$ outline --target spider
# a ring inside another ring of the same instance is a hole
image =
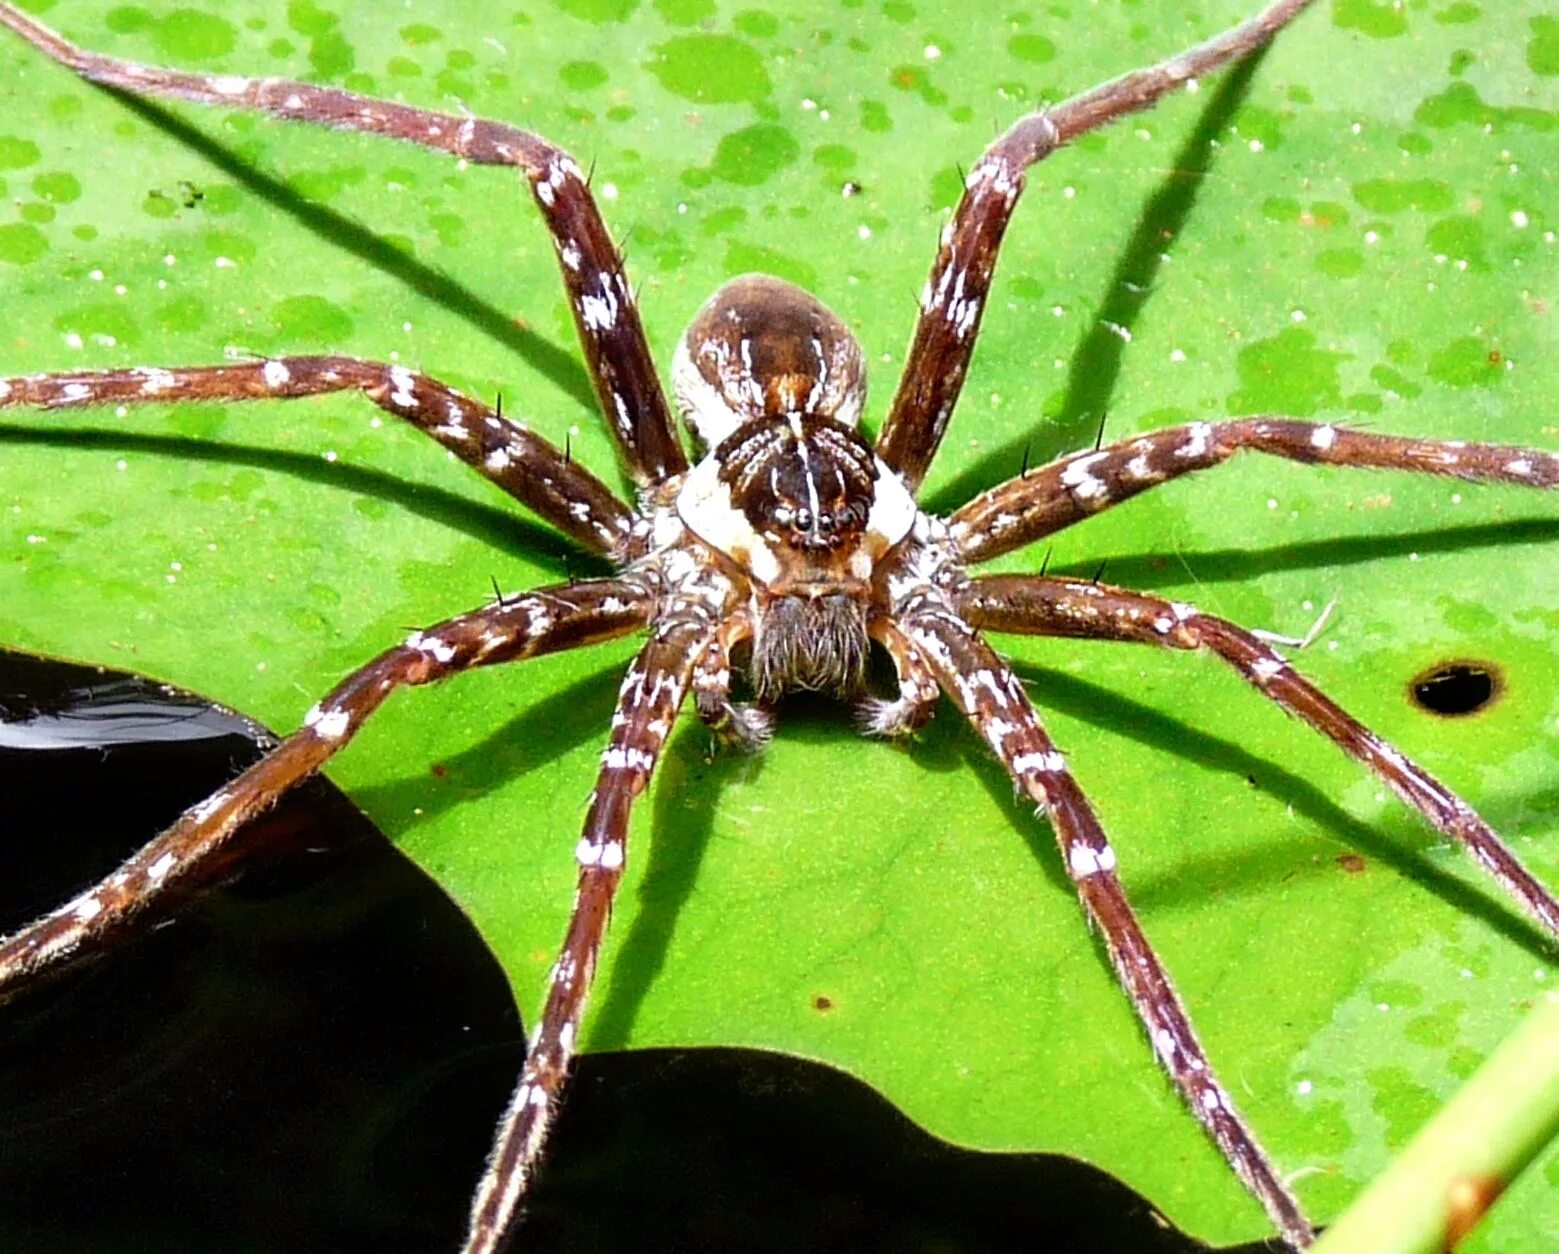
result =
[[[1172,1082],[1291,1246],[1308,1245],[1310,1224],[1217,1078],[1120,888],[1112,846],[1016,675],[984,641],[981,630],[1134,642],[1213,653],[1257,690],[1341,745],[1448,836],[1463,841],[1542,927],[1559,932],[1559,907],[1485,825],[1442,786],[1319,694],[1269,642],[1185,603],[1060,575],[974,577],[967,567],[1021,548],[1162,483],[1251,447],[1297,461],[1421,471],[1538,487],[1559,483],[1559,460],[1538,450],[1375,435],[1342,425],[1265,416],[1232,422],[1191,422],[1070,454],[987,490],[945,517],[922,512],[916,498],[956,402],[976,341],[1002,234],[1033,164],[1059,146],[1253,51],[1306,6],[1289,0],[1186,54],[1019,121],[974,164],[922,296],[912,350],[880,436],[871,443],[859,432],[866,360],[840,319],[795,286],[750,275],[721,287],[688,328],[670,372],[696,455],[690,460],[672,425],[617,252],[603,229],[585,174],[561,149],[517,129],[300,84],[142,69],[77,50],[8,4],[0,19],[54,58],[138,96],[172,95],[398,137],[479,163],[517,165],[528,178],[556,250],[601,408],[641,496],[632,509],[570,456],[490,407],[408,367],[333,356],[271,357],[212,367],[165,366],[5,378],[0,404],[63,407],[296,397],[350,389],[429,434],[589,551],[610,559],[618,573],[512,595],[414,633],[328,692],[275,754],[202,804],[112,875],[0,947],[0,984],[13,995],[35,977],[121,937],[257,811],[340,749],[390,692],[480,666],[650,631],[628,671],[577,853],[578,895],[528,1060],[474,1204],[467,1251],[496,1249],[508,1230],[557,1105],[623,861],[630,805],[646,786],[678,709],[687,700],[721,739],[752,750],[767,742],[780,696],[812,688],[851,702],[867,732],[894,737],[915,732],[943,693],[966,714],[1026,797],[1048,812],[1067,869]],[[891,659],[899,686],[889,698],[867,692],[866,661],[874,647]],[[732,670],[745,674],[755,700],[734,696]]]

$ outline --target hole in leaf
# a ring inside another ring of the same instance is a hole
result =
[[[1414,704],[1430,713],[1446,717],[1461,717],[1477,713],[1491,704],[1503,689],[1503,679],[1494,664],[1472,660],[1457,660],[1437,664],[1420,673],[1409,684],[1409,695]]]

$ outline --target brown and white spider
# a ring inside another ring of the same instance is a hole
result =
[[[859,411],[842,379],[851,369],[843,327],[807,305],[795,369],[772,378],[765,396],[777,406],[772,432],[756,487],[775,486],[787,500],[749,501],[746,519],[727,507],[710,461],[646,502],[661,527],[637,527],[588,474],[472,400],[454,401],[421,375],[395,366],[359,378],[384,408],[414,420],[431,405],[434,434],[589,548],[615,550],[628,569],[622,581],[562,585],[543,597],[513,597],[459,622],[420,633],[372,676],[428,680],[478,655],[485,663],[516,655],[520,642],[488,633],[546,617],[549,648],[638,627],[653,601],[658,635],[636,670],[641,704],[621,710],[593,813],[603,821],[579,848],[587,894],[615,887],[627,802],[663,738],[688,666],[712,722],[725,715],[714,648],[758,636],[759,689],[796,683],[854,690],[866,632],[898,657],[916,693],[927,692],[926,667],[966,706],[1036,801],[1047,795],[1072,874],[1109,923],[1112,857],[1015,684],[966,632],[956,610],[997,626],[1109,635],[1093,610],[1112,605],[1135,636],[1179,648],[1218,641],[1243,657],[1243,673],[1269,695],[1294,702],[1306,690],[1268,647],[1176,606],[1068,582],[966,585],[948,545],[963,545],[965,558],[993,552],[1004,508],[960,513],[947,536],[894,485],[916,486],[939,434],[923,429],[952,394],[895,406],[875,463],[859,441],[808,405]],[[663,481],[683,456],[664,418],[625,287],[597,272],[614,257],[603,238],[559,238],[565,277],[574,285],[582,331],[608,376],[603,399],[609,418],[625,406],[635,419],[624,452],[641,482]],[[212,383],[225,379],[232,395],[297,395],[313,380],[349,388],[354,364],[267,358],[188,374],[152,371],[10,379],[6,403],[86,404],[210,397]],[[1113,457],[1090,450],[1030,475],[1013,492],[1038,492],[1069,521],[1164,477],[1215,460],[1219,431],[1194,423]],[[1246,429],[1278,450],[1310,460],[1396,465],[1456,457],[1457,469],[1525,483],[1553,483],[1552,455],[1367,437],[1324,423],[1310,428]],[[977,241],[956,234],[953,266],[943,256],[923,299],[926,331],[961,359],[971,350],[982,301]],[[1176,1056],[1194,1112],[1235,1137],[1233,1112],[1205,1069],[1185,1065],[1189,1040],[1161,999],[1155,1040],[1164,1056]],[[574,230],[589,201],[579,176],[552,150],[537,151],[537,198],[552,224]],[[272,770],[301,755],[310,769],[354,730],[361,708],[336,704],[336,694],[272,762]],[[568,1015],[543,1024],[534,1059],[554,1078],[569,1047],[582,980],[554,989]],[[1004,216],[1016,173],[986,159],[971,171],[972,204]],[[126,886],[168,883],[192,864],[188,848],[148,851]],[[73,936],[99,927],[113,915],[111,884],[73,902],[60,926]],[[775,595],[793,559],[807,561],[808,597],[750,602],[742,586],[747,575],[760,575]],[[700,432],[719,438],[723,419],[708,409],[710,374],[677,369]],[[1302,1222],[1271,1173],[1258,1191],[1292,1240],[1302,1240]],[[755,317],[774,325],[779,288],[748,289],[758,300],[737,320],[763,357]],[[910,387],[949,388],[953,374],[923,349],[907,370]],[[477,143],[486,132],[463,117],[445,118],[435,142]],[[913,722],[923,702],[871,707],[880,730]],[[1366,746],[1366,754],[1399,787],[1410,769],[1386,749]],[[1014,590],[1034,620],[1019,624],[983,597]],[[311,99],[340,99],[287,86],[276,99],[281,112],[303,113]],[[243,83],[220,77],[205,94],[222,104],[242,103]],[[532,1083],[518,1112],[522,1120],[546,1113],[545,1086]],[[568,486],[559,492],[521,474],[550,457],[548,475]],[[1000,539],[1014,544],[1042,533],[1007,523]],[[743,337],[727,328],[729,361],[741,366]],[[820,352],[832,374],[814,394],[810,384]],[[846,494],[825,511],[848,521],[817,522],[830,488]],[[1554,907],[1534,883],[1527,903],[1540,913]],[[231,816],[220,806],[202,810],[204,829]],[[1061,595],[1055,606],[1027,596],[1037,588]],[[736,565],[716,560],[712,550],[748,554]],[[750,716],[737,722],[752,737],[762,730]],[[849,565],[863,540],[870,561]],[[705,542],[677,538],[683,525]],[[516,147],[538,142],[510,134]]]

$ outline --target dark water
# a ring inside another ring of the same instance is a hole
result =
[[[255,827],[244,873],[196,895],[137,939],[0,1008],[0,1250],[7,1254],[265,1254],[296,1251],[454,1254],[493,1124],[519,1068],[522,1033],[504,976],[464,916],[327,782],[313,781]],[[826,1067],[758,1051],[705,1049],[606,1054],[582,1059],[517,1247],[530,1251],[1059,1251],[1068,1254],[1182,1254],[1207,1248],[1164,1226],[1142,1199],[1096,1169],[1059,1156],[974,1154],[932,1140],[867,1087]],[[0,932],[66,899],[262,752],[268,733],[241,717],[133,676],[0,652]]]

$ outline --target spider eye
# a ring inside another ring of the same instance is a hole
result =
[[[714,448],[743,423],[757,418],[826,417],[851,428],[858,423],[865,395],[864,361],[857,341],[836,315],[803,290],[770,276],[748,275],[730,281],[717,292],[694,319],[677,350],[672,375],[680,411],[703,447]]]

